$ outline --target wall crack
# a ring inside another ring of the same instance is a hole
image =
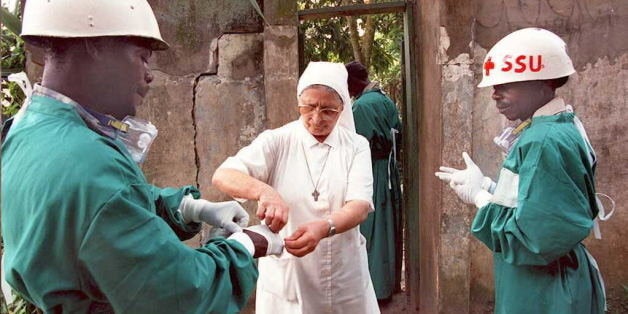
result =
[[[217,73],[201,73],[196,76],[194,80],[192,100],[192,106],[191,113],[192,121],[194,132],[193,138],[194,146],[194,152],[196,171],[195,177],[195,181],[196,187],[200,189],[200,182],[199,182],[201,163],[199,154],[198,141],[198,130],[196,116],[196,100],[198,83],[203,77],[215,75]]]

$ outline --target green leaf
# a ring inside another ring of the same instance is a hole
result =
[[[0,7],[0,16],[3,22],[3,26],[4,26],[9,30],[15,34],[19,36],[21,32],[21,22],[19,18],[15,15],[8,11],[8,9],[4,7]]]

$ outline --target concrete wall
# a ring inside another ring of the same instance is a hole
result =
[[[222,201],[226,197],[210,187],[212,172],[228,156],[235,153],[239,147],[249,143],[255,135],[265,129],[266,117],[264,108],[263,29],[262,20],[247,1],[149,1],[156,15],[163,38],[172,46],[169,50],[155,53],[151,65],[155,79],[142,106],[138,108],[138,115],[147,118],[157,126],[159,134],[151,149],[149,156],[142,168],[151,183],[161,186],[177,186],[189,184],[198,186],[205,198]],[[199,245],[205,238],[207,230],[187,243],[193,246]]]
[[[622,285],[628,284],[628,269],[625,265],[628,247],[622,240],[627,236],[628,213],[622,208],[628,197],[628,147],[628,126],[620,122],[628,118],[626,101],[628,74],[628,40],[625,35],[628,30],[628,2],[606,0],[591,1],[543,0],[535,1],[497,0],[469,1],[442,0],[429,4],[417,4],[419,20],[415,25],[419,36],[415,45],[424,53],[438,52],[437,61],[424,56],[417,58],[420,75],[431,75],[431,78],[419,78],[417,86],[422,115],[419,123],[431,123],[428,119],[440,121],[440,129],[430,129],[420,135],[419,146],[426,150],[421,167],[424,172],[433,172],[437,166],[433,160],[438,158],[442,164],[463,168],[460,152],[468,151],[485,173],[495,178],[501,163],[500,152],[491,140],[508,122],[496,112],[491,96],[492,88],[480,89],[475,87],[481,78],[481,65],[486,52],[500,38],[517,29],[533,26],[544,27],[557,33],[566,41],[577,72],[559,92],[574,108],[586,127],[591,141],[598,154],[597,190],[613,197],[619,208],[611,220],[602,224],[603,240],[586,239],[585,243],[597,260],[605,277],[610,312],[628,311],[628,302]],[[421,269],[421,278],[431,278],[432,274],[424,275],[425,271],[438,273],[436,278],[421,284],[421,311],[446,313],[482,313],[491,311],[493,297],[492,258],[490,252],[478,241],[469,235],[468,229],[475,210],[459,202],[450,190],[435,179],[426,177],[420,182],[419,192],[439,195],[441,205],[421,203],[421,210],[431,212],[421,215],[432,219],[418,223],[423,233],[438,233],[438,240],[430,239],[427,248],[437,243],[436,249],[428,250],[421,244],[422,264],[429,265],[424,259],[434,261],[437,269]],[[439,79],[439,74],[424,71],[436,61],[440,75],[440,86],[436,89],[426,80]],[[434,98],[440,99],[440,104],[434,104]],[[440,146],[425,146],[437,142]]]
[[[137,114],[147,118],[158,127],[160,133],[143,168],[150,182],[162,186],[197,185],[206,199],[225,201],[228,197],[211,187],[211,177],[216,168],[228,157],[250,143],[262,130],[279,126],[296,117],[296,111],[292,109],[296,97],[294,93],[298,73],[297,42],[296,26],[284,23],[286,11],[295,16],[294,3],[271,6],[265,11],[269,26],[265,23],[248,1],[150,1],[158,20],[163,37],[172,47],[167,51],[155,53],[152,65],[155,80],[147,97]],[[187,243],[194,246],[202,242],[207,233],[206,229],[202,235]],[[255,204],[244,204],[254,214]]]
[[[153,69],[156,78],[149,94],[138,114],[151,120],[159,129],[159,135],[143,168],[148,179],[156,185],[176,186],[186,184],[197,185],[205,198],[215,201],[228,200],[227,196],[211,186],[211,178],[216,168],[229,156],[248,144],[265,129],[277,127],[296,118],[296,84],[298,76],[298,54],[295,3],[288,1],[275,1],[265,7],[266,26],[248,1],[161,0],[150,1],[156,14],[164,39],[171,44],[171,50],[155,54]],[[186,243],[196,247],[208,238],[208,229],[207,225],[202,233]],[[256,223],[255,213],[256,203],[248,201],[245,205],[251,216],[251,223]],[[253,313],[254,296],[243,313]]]

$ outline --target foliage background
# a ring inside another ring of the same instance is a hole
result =
[[[380,82],[384,91],[398,104],[403,100],[402,93],[401,55],[403,43],[403,14],[383,14],[349,17],[338,17],[327,19],[301,21],[299,30],[303,44],[303,65],[311,61],[327,61],[347,63],[354,60],[359,60],[369,68],[370,79]],[[311,9],[344,5],[372,3],[384,1],[313,0],[301,0],[297,2],[299,10]],[[361,51],[371,51],[366,55],[359,56],[351,42],[351,27],[356,27]],[[368,35],[372,27],[373,35],[372,40]]]
[[[20,1],[16,1],[13,8],[9,9],[6,2],[2,2],[0,9],[0,14],[2,18],[2,25],[0,28],[0,50],[1,54],[0,69],[2,78],[1,87],[1,113],[2,121],[16,114],[26,98],[20,87],[16,83],[7,81],[8,74],[24,71],[25,66],[26,57],[25,52],[24,43],[19,36],[21,25],[21,18],[19,10],[20,6]],[[0,313],[22,314],[43,313],[38,309],[23,298],[19,294],[9,306],[0,292]]]
[[[9,74],[23,71],[25,66],[26,56],[25,57],[24,43],[19,36],[20,30],[20,21],[19,6],[14,7],[11,13],[8,8],[2,6],[2,24],[0,38],[0,49],[1,55],[0,68],[2,72],[1,93],[1,111],[2,121],[16,113],[25,99],[25,96],[19,86],[15,83],[7,80]]]

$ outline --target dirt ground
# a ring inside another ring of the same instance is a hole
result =
[[[402,291],[402,292],[393,295],[393,297],[391,301],[385,304],[380,304],[380,310],[382,314],[390,314],[405,313],[409,312],[407,308],[408,308],[408,299],[406,293]]]

